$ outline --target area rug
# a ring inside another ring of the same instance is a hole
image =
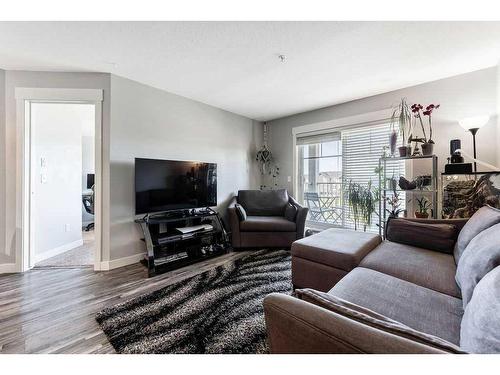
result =
[[[135,353],[139,354],[154,353],[267,353],[266,333],[263,310],[263,298],[271,292],[292,293],[291,274],[291,258],[289,252],[282,250],[276,251],[262,250],[223,265],[186,280],[151,293],[105,309],[97,314],[96,319],[118,353]]]

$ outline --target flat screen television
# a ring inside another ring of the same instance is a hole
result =
[[[135,198],[136,214],[141,214],[186,209],[217,206],[217,165],[213,163],[135,158]]]

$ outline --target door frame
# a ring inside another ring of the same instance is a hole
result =
[[[102,112],[103,90],[99,89],[70,89],[48,88],[23,88],[19,87],[15,89],[16,109],[16,122],[20,149],[17,168],[16,191],[16,220],[17,226],[21,228],[20,240],[17,247],[16,261],[18,270],[22,272],[29,270],[34,266],[33,230],[32,219],[33,204],[31,199],[32,183],[31,121],[30,112],[31,103],[73,103],[92,104],[95,108],[95,176],[94,199],[94,220],[95,226],[94,269],[99,271],[102,259],[102,180],[103,167],[102,160]]]

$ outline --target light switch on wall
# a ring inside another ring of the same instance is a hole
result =
[[[41,168],[45,168],[46,166],[46,158],[42,156],[40,159],[40,164]]]
[[[287,176],[287,182],[292,182],[292,180],[291,176]]]
[[[70,224],[65,224],[65,230],[66,232],[70,232]]]
[[[42,173],[41,176],[41,182],[42,184],[46,184],[47,182],[47,175],[44,173]]]

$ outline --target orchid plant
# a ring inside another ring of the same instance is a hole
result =
[[[434,143],[432,137],[433,133],[432,124],[432,112],[440,107],[439,103],[438,105],[430,104],[424,108],[421,104],[414,104],[410,107],[415,119],[418,119],[422,129],[423,137],[422,141],[425,143]],[[423,115],[428,117],[429,132],[429,136],[427,139],[427,135],[422,117]]]

